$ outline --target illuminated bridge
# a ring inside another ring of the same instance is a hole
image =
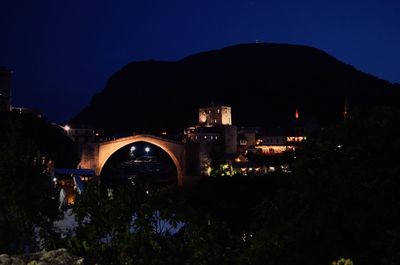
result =
[[[186,158],[185,145],[184,143],[151,135],[136,135],[132,136],[126,137],[110,141],[98,143],[86,144],[81,147],[81,160],[79,166],[80,168],[91,169],[95,171],[96,175],[100,175],[107,161],[115,152],[128,145],[138,142],[145,142],[157,146],[167,153],[171,158],[177,170],[177,182],[179,186],[182,186],[184,182],[184,177],[186,173]]]

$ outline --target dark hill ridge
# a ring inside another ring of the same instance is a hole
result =
[[[293,118],[296,106],[299,110],[301,116],[310,116],[323,123],[340,121],[345,97],[347,97],[351,108],[365,108],[377,105],[397,105],[400,98],[400,89],[388,82],[358,71],[353,67],[343,63],[324,52],[314,48],[303,46],[280,44],[245,44],[228,47],[223,49],[196,54],[175,62],[155,61],[134,62],[127,65],[110,78],[104,90],[94,96],[90,104],[79,113],[71,122],[77,124],[89,124],[107,132],[163,129],[178,130],[197,123],[197,108],[212,102],[224,102],[232,107],[234,125],[248,126],[266,126],[277,123],[285,123]]]

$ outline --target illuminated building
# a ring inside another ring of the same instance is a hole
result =
[[[69,136],[73,141],[73,142],[82,144],[83,143],[92,143],[96,141],[96,134],[94,129],[87,127],[71,127],[70,125],[66,125],[63,127],[67,136]]]
[[[306,136],[287,136],[286,138],[286,142],[289,143],[293,144],[294,143],[302,142],[302,141],[306,140]]]
[[[39,110],[27,108],[17,107],[11,107],[11,111],[18,114],[23,115],[35,116],[39,118],[42,118],[44,116],[42,112]]]
[[[254,144],[248,151],[264,155],[273,155],[282,154],[286,152],[290,152],[295,151],[297,147],[302,141],[306,140],[306,138],[302,132],[305,131],[301,125],[299,128],[298,111],[296,108],[295,117],[296,119],[294,124],[286,128],[272,128],[258,135],[255,146]]]
[[[231,107],[223,105],[216,105],[212,104],[209,106],[203,107],[199,109],[199,118],[197,126],[188,128],[184,130],[184,140],[188,145],[192,146],[191,160],[197,159],[198,169],[197,171],[202,175],[209,175],[209,168],[212,160],[213,154],[219,154],[219,156],[237,153],[237,127],[232,125]]]
[[[231,108],[232,107],[226,106],[215,106],[212,104],[209,106],[203,107],[199,109],[199,126],[206,126],[227,125],[232,125]]]
[[[0,67],[0,111],[10,111],[11,109],[11,79],[12,71],[11,71],[4,67]]]
[[[95,180],[95,173],[93,170],[85,169],[73,169],[55,168],[54,171],[54,177],[53,181],[58,189],[62,189],[65,193],[66,205],[71,205],[75,203],[76,195],[81,193],[83,189],[84,184]]]
[[[210,106],[203,107],[199,109],[199,121],[197,126],[187,128],[184,132],[184,136],[186,141],[202,144],[211,144],[215,145],[217,144],[223,146],[224,152],[226,154],[237,154],[237,127],[232,125],[231,111],[231,107],[222,105],[220,106],[214,106],[213,104]]]
[[[242,127],[238,130],[237,143],[238,147],[238,151],[239,153],[243,153],[250,147],[255,145],[256,144],[257,134],[259,134],[259,128],[246,127]]]
[[[270,155],[281,154],[288,151],[294,151],[295,149],[295,147],[294,146],[286,145],[266,145],[263,144],[255,146],[255,149],[259,150],[259,153],[265,155]]]

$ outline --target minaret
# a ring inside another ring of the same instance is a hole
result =
[[[343,119],[346,121],[349,117],[350,113],[349,112],[349,106],[347,97],[345,97],[345,100],[343,112]]]
[[[295,115],[295,119],[298,120],[299,118],[299,113],[298,108],[296,108]]]

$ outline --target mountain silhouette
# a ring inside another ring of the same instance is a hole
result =
[[[305,46],[282,44],[259,43],[235,45],[218,50],[199,53],[177,61],[157,61],[153,60],[130,63],[111,76],[102,92],[95,95],[88,106],[72,119],[70,123],[90,125],[106,132],[125,132],[155,130],[170,130],[177,131],[197,123],[198,115],[198,108],[213,102],[231,106],[233,124],[243,126],[256,126],[267,127],[278,124],[284,124],[293,119],[297,107],[301,117],[309,117],[322,124],[333,123],[341,120],[344,102],[346,98],[351,111],[357,109],[361,110],[379,105],[398,105],[400,94],[399,86],[359,71],[352,66],[341,62],[323,51]]]

